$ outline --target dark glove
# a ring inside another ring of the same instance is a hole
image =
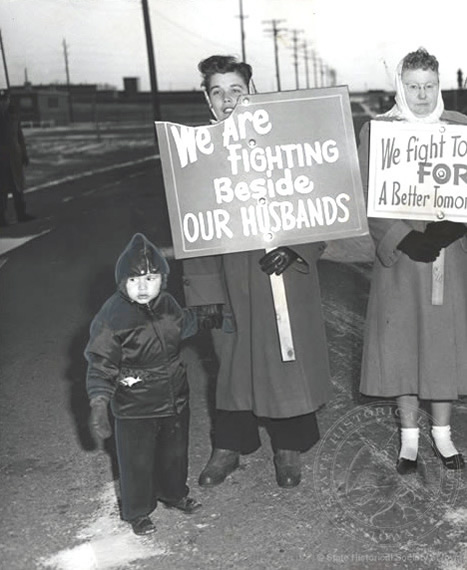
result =
[[[223,319],[222,308],[222,304],[213,304],[209,305],[204,305],[195,307],[198,319],[198,325],[201,330],[209,330],[215,328],[221,328]]]
[[[425,230],[425,234],[429,237],[442,248],[448,246],[465,235],[467,230],[466,226],[462,223],[445,220],[440,222],[432,222],[428,223]]]
[[[416,230],[412,230],[409,234],[406,235],[398,245],[397,248],[404,253],[411,259],[414,261],[425,262],[433,262],[439,255],[441,248],[435,241],[425,234]]]
[[[278,275],[282,274],[289,266],[299,258],[298,253],[287,247],[279,247],[264,255],[259,261],[261,270],[269,275],[275,274]]]
[[[108,399],[103,396],[96,396],[90,402],[91,409],[90,422],[91,430],[96,439],[101,440],[109,438],[112,434],[112,431],[108,416]]]

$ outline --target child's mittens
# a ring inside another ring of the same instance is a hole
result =
[[[108,439],[112,434],[112,429],[109,421],[108,412],[108,397],[102,396],[97,396],[91,399],[90,404],[91,408],[90,425],[91,430],[94,436],[98,440]]]

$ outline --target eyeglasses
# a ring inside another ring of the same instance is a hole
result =
[[[423,90],[424,91],[428,93],[432,93],[438,90],[438,88],[439,84],[437,83],[415,84],[417,83],[404,83],[405,86],[409,93],[415,94]]]

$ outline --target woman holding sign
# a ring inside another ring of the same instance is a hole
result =
[[[463,457],[452,442],[450,424],[452,401],[467,393],[467,244],[465,224],[448,221],[433,222],[393,219],[369,218],[369,225],[376,249],[365,334],[361,386],[361,392],[369,396],[396,397],[401,426],[401,445],[396,468],[401,475],[416,471],[419,434],[419,400],[430,400],[432,417],[431,442],[434,451],[446,468],[456,470],[464,467]],[[467,117],[457,112],[445,111],[439,82],[438,61],[423,48],[404,56],[397,69],[395,106],[377,120],[402,121],[417,124],[467,124]],[[359,158],[364,186],[368,189],[369,122],[363,126],[360,136]]]
[[[309,450],[320,438],[315,411],[328,400],[330,389],[328,358],[316,263],[325,247],[321,242],[293,247],[279,247],[266,254],[264,250],[244,252],[184,260],[185,295],[188,306],[199,306],[199,313],[207,319],[217,318],[217,308],[222,310],[222,335],[219,352],[219,371],[217,381],[213,452],[199,479],[200,486],[211,487],[222,483],[228,475],[238,467],[240,455],[253,452],[261,446],[258,429],[259,423],[265,426],[271,438],[277,482],[281,487],[293,487],[299,484],[301,476],[300,453]],[[239,97],[248,94],[252,71],[249,65],[228,56],[213,56],[198,64],[208,101],[216,121],[224,120],[232,113]],[[296,357],[294,361],[282,362],[270,278],[273,273],[283,276],[285,286]]]

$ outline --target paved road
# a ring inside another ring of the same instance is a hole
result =
[[[221,487],[208,491],[197,488],[196,479],[209,454],[209,412],[215,369],[210,335],[201,335],[183,347],[192,391],[192,414],[189,482],[194,495],[205,504],[202,512],[190,518],[161,508],[153,515],[159,532],[146,539],[135,538],[119,519],[114,451],[111,442],[104,452],[95,449],[87,431],[88,404],[84,391],[85,364],[82,355],[90,319],[113,289],[113,267],[117,256],[134,231],[142,231],[162,247],[170,246],[170,234],[160,178],[160,164],[155,160],[31,193],[27,202],[40,219],[25,225],[14,225],[2,234],[2,239],[24,239],[26,235],[40,235],[0,256],[1,318],[0,332],[1,362],[0,406],[1,478],[0,566],[8,570],[113,568],[185,570],[204,569],[358,569],[421,568],[450,570],[467,567],[464,543],[467,506],[464,475],[458,478],[445,475],[423,439],[423,469],[418,477],[402,479],[393,470],[397,449],[397,428],[390,402],[376,404],[358,395],[359,362],[370,271],[369,263],[320,262],[320,273],[333,373],[334,399],[318,413],[324,443],[303,456],[303,483],[295,490],[281,490],[276,485],[268,440],[256,454],[243,458],[242,467]],[[456,406],[454,429],[465,434],[466,416],[462,403]],[[171,291],[180,298],[180,265],[172,261]]]

